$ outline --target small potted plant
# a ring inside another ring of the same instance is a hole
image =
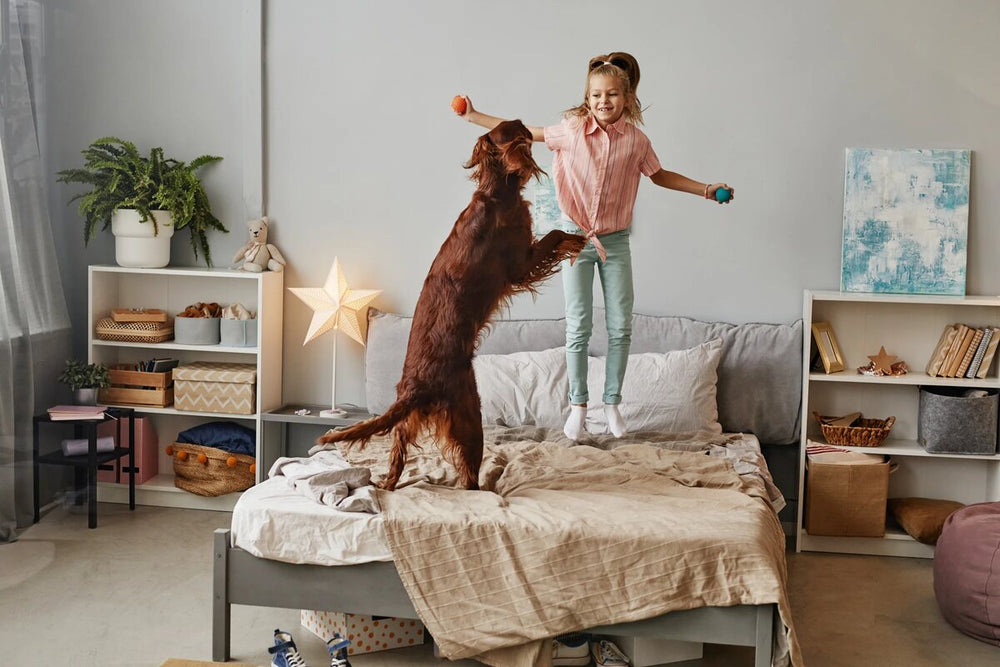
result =
[[[116,260],[120,266],[158,268],[169,264],[170,238],[175,230],[188,228],[195,259],[202,252],[209,267],[212,263],[206,234],[210,229],[229,232],[213,214],[207,195],[195,172],[203,166],[221,160],[219,156],[203,155],[187,163],[165,158],[162,147],[152,148],[148,156],[141,155],[133,143],[113,137],[96,139],[83,153],[85,162],[83,167],[59,171],[58,182],[92,185],[91,191],[75,195],[69,202],[80,200],[78,209],[85,222],[84,235],[85,245],[95,236],[98,223],[103,231],[110,225],[116,238]]]
[[[68,386],[73,391],[76,403],[80,405],[96,405],[98,389],[110,387],[111,381],[109,370],[104,364],[88,364],[71,359],[66,361],[62,374],[58,377],[58,381]]]

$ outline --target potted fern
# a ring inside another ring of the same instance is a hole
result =
[[[99,223],[104,231],[110,225],[116,238],[116,261],[120,266],[158,268],[169,264],[170,238],[175,230],[188,229],[192,248],[196,259],[201,251],[207,265],[212,266],[207,236],[209,230],[229,232],[212,213],[207,195],[195,172],[203,166],[221,160],[219,156],[203,155],[188,163],[166,158],[161,147],[152,148],[147,156],[140,154],[133,143],[113,137],[96,139],[83,153],[85,159],[83,167],[58,171],[58,183],[82,183],[93,187],[90,191],[76,195],[68,203],[79,200],[78,210],[84,219],[84,239],[86,244],[95,236]]]
[[[104,364],[88,364],[71,359],[66,361],[62,374],[58,377],[58,381],[68,386],[74,393],[74,399],[78,405],[95,405],[97,398],[97,390],[110,387],[111,381],[109,370]]]

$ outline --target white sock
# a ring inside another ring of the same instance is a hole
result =
[[[585,405],[571,405],[571,411],[564,427],[564,434],[571,440],[578,441],[585,431],[585,425],[587,409]]]
[[[620,412],[617,404],[605,404],[604,409],[610,431],[615,437],[620,438],[627,433],[627,428],[624,420]]]

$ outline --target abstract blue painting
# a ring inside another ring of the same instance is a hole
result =
[[[841,290],[851,292],[965,295],[966,279],[970,170],[970,151],[966,150],[846,148]]]
[[[561,218],[561,210],[558,203],[554,179],[551,177],[552,169],[551,165],[541,165],[545,174],[540,175],[538,179],[532,179],[525,189],[525,198],[532,203],[531,212],[533,220],[534,234],[539,237],[556,228]]]

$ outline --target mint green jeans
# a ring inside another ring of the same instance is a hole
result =
[[[593,244],[589,242],[571,267],[568,260],[563,261],[561,270],[564,289],[566,316],[566,349],[569,384],[569,399],[572,404],[586,404],[589,399],[587,381],[588,348],[593,326],[593,287],[595,267],[600,278],[604,298],[608,336],[605,383],[603,399],[605,404],[619,404],[631,343],[631,327],[634,296],[629,235],[629,230],[597,235],[607,251],[607,260],[602,263]],[[579,229],[571,222],[563,221],[562,230],[572,233],[579,233]]]

